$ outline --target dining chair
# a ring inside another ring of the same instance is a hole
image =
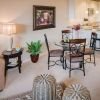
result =
[[[84,55],[89,55],[90,57],[89,58],[91,63],[91,61],[93,55],[93,60],[94,66],[96,64],[95,61],[95,54],[96,46],[96,42],[97,34],[94,32],[91,33],[90,45],[87,49],[86,47],[85,50]],[[88,59],[88,58],[84,60],[87,62],[89,62]]]
[[[67,30],[62,30],[62,40],[64,40],[65,38],[69,38],[68,37],[71,32],[71,30],[69,29],[65,29]]]
[[[64,56],[63,51],[62,49],[58,49],[50,50],[47,37],[45,33],[44,35],[45,41],[48,52],[48,71],[50,66],[58,65],[58,63],[56,62],[60,61],[62,64],[64,70],[64,59],[63,54]],[[56,60],[56,61],[51,60],[51,58],[55,58],[53,57],[59,58],[61,60]],[[50,62],[53,62],[55,64],[50,65]]]
[[[74,70],[82,70],[84,74],[85,77],[85,74],[84,61],[84,53],[85,49],[86,39],[70,39],[69,42],[69,52],[65,53],[64,57],[65,59],[65,68],[68,68],[69,70],[69,77],[71,77],[71,71]],[[78,67],[74,66],[72,66],[72,63],[77,63],[80,65]],[[69,67],[68,65],[69,62]]]
[[[64,52],[69,50],[69,47],[66,42],[68,42],[69,39],[72,32],[71,29],[64,29],[66,30],[62,30],[62,41],[61,41],[63,45],[64,43],[63,50]]]

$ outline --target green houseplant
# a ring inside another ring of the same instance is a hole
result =
[[[39,55],[41,53],[41,49],[42,45],[40,41],[39,39],[37,42],[30,41],[32,42],[28,43],[27,44],[28,50],[26,51],[30,53],[31,61],[35,63],[38,61]]]

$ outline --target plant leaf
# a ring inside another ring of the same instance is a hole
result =
[[[28,48],[27,52],[31,53],[32,55],[36,55],[40,53],[41,53],[41,49],[42,45],[39,39],[37,42],[35,42],[31,41],[30,43],[26,43],[27,45],[27,50]]]

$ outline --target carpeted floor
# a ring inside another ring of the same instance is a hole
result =
[[[35,64],[30,61],[23,64],[22,67],[22,73],[20,74],[19,75],[18,68],[16,68],[8,70],[6,84],[5,88],[1,93],[0,91],[0,100],[2,100],[1,98],[8,98],[3,100],[15,100],[13,99],[9,99],[8,97],[16,96],[16,94],[20,94],[22,95],[27,91],[31,91],[33,86],[33,81],[36,76],[42,74],[47,73],[53,75],[56,79],[57,82],[63,82],[67,85],[72,83],[76,83],[77,82],[82,84],[87,87],[90,92],[92,99],[93,100],[100,100],[100,69],[100,51],[96,52],[96,66],[93,65],[95,64],[89,63],[85,64],[86,75],[85,78],[82,71],[76,71],[78,70],[72,71],[71,78],[69,78],[69,69],[63,70],[62,66],[58,66],[58,65],[51,67],[49,71],[47,68],[47,56],[46,52],[43,56],[40,56],[39,61]],[[14,99],[16,100],[20,100],[20,99]],[[24,100],[22,98],[21,100]],[[26,100],[28,100],[27,98]]]
[[[32,100],[32,91],[27,91],[29,92],[26,92],[16,95],[9,97],[5,98],[1,98],[0,100]]]
[[[32,95],[33,91],[31,91],[33,90],[29,91],[19,94],[11,96],[5,98],[1,98],[0,100],[33,100],[33,93]],[[56,86],[56,100],[62,100],[63,90],[64,92],[63,88],[64,90],[64,84],[55,84]],[[38,90],[38,92],[39,92],[39,91]],[[40,97],[41,99],[41,96]],[[42,97],[42,99],[43,99],[43,98]]]

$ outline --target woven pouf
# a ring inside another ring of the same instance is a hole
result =
[[[61,100],[61,99],[60,95],[62,91],[61,92],[61,87],[60,86],[56,84],[56,82],[55,78],[51,75],[44,75],[46,74],[38,76],[34,79],[33,86],[33,100],[58,100],[55,98],[58,98],[60,100]],[[56,95],[57,93],[58,95],[59,96]],[[57,91],[56,89],[57,86]]]
[[[87,88],[79,84],[73,84],[69,86],[64,90],[63,96],[63,100],[91,100],[90,93],[87,89]]]

